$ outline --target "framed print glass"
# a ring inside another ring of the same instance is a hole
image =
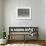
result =
[[[16,10],[16,19],[31,19],[31,8],[29,7],[17,7]]]

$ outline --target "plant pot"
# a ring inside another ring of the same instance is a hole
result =
[[[0,44],[6,44],[6,41],[8,40],[4,39],[0,39]]]

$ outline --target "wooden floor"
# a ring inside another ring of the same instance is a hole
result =
[[[46,46],[46,42],[43,40],[8,40],[7,44],[3,45],[0,45],[0,46],[4,46],[8,44],[19,44],[17,43],[21,44],[19,43],[24,44],[22,43],[27,44],[38,44],[44,46]]]
[[[11,40],[7,43],[19,43],[30,44],[39,44],[43,46],[46,46],[46,42],[43,40]]]

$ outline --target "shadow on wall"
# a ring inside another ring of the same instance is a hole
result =
[[[0,29],[0,39],[3,38],[3,33]]]

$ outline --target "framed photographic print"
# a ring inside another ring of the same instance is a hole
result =
[[[31,8],[29,7],[17,7],[16,10],[16,19],[31,19]]]

